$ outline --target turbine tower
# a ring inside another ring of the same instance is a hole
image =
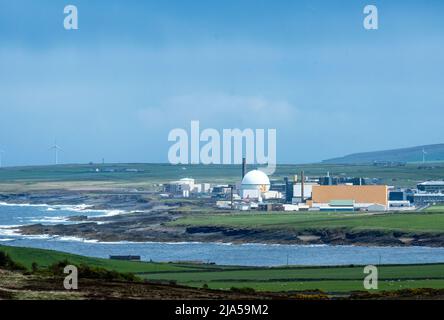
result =
[[[425,162],[425,160],[427,152],[426,152],[424,148],[422,150],[422,159],[423,165]]]
[[[2,156],[4,153],[4,151],[0,149],[0,168],[2,168]]]
[[[50,147],[50,149],[54,150],[54,161],[55,165],[58,165],[58,153],[59,151],[63,151],[62,148],[61,148],[58,146],[56,141],[55,141],[53,146]]]

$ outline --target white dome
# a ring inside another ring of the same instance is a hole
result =
[[[257,170],[252,170],[247,173],[244,177],[242,181],[241,186],[243,189],[260,189],[261,192],[267,192],[269,189],[270,185],[270,181],[268,177],[264,172]]]

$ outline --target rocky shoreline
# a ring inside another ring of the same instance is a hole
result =
[[[97,240],[103,242],[131,241],[136,242],[216,242],[240,244],[244,243],[287,244],[311,245],[315,244],[336,245],[383,246],[413,246],[444,247],[444,234],[419,234],[385,233],[377,231],[349,231],[340,229],[314,230],[300,232],[284,230],[241,229],[209,226],[189,227],[172,227],[166,226],[158,222],[171,220],[167,213],[159,214],[144,218],[144,224],[139,221],[135,225],[129,221],[100,224],[93,222],[85,222],[73,225],[56,225],[50,226],[39,224],[19,227],[19,232],[26,235],[40,235],[44,234],[56,236],[71,236],[91,240]]]
[[[212,242],[235,243],[294,244],[355,245],[364,246],[415,246],[444,247],[444,234],[392,232],[388,232],[376,230],[324,229],[313,229],[300,231],[289,229],[236,228],[219,226],[174,226],[168,223],[191,213],[180,210],[181,205],[180,201],[173,201],[166,204],[160,201],[153,200],[148,193],[114,192],[97,192],[89,194],[63,191],[24,194],[0,195],[0,202],[58,205],[64,204],[77,205],[84,204],[95,210],[121,210],[128,213],[110,216],[96,217],[90,217],[80,212],[78,216],[68,218],[76,224],[45,225],[41,224],[27,225],[15,228],[20,233],[24,235],[37,235],[68,236],[104,242],[130,241],[135,242]]]

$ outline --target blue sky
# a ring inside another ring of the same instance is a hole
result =
[[[100,162],[103,157],[108,162],[167,162],[168,132],[175,127],[189,129],[190,120],[200,120],[201,128],[277,128],[277,163],[299,163],[316,161],[349,153],[444,142],[442,123],[444,116],[444,3],[440,1],[321,1],[201,0],[179,1],[71,1],[51,0],[43,1],[0,1],[0,149],[4,150],[4,165],[48,164],[54,159],[48,149],[56,138],[64,150],[59,157],[65,163]],[[368,4],[378,5],[379,13],[379,30],[368,31],[363,28],[363,7]],[[63,29],[63,7],[69,4],[77,5],[79,12],[79,30],[67,31]]]

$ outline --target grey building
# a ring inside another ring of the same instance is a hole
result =
[[[417,185],[417,189],[420,191],[430,193],[444,193],[444,181],[428,181],[420,183]]]
[[[423,205],[432,204],[443,204],[444,202],[444,193],[417,193],[419,194],[414,194],[414,201],[415,205],[419,205],[419,206]]]

